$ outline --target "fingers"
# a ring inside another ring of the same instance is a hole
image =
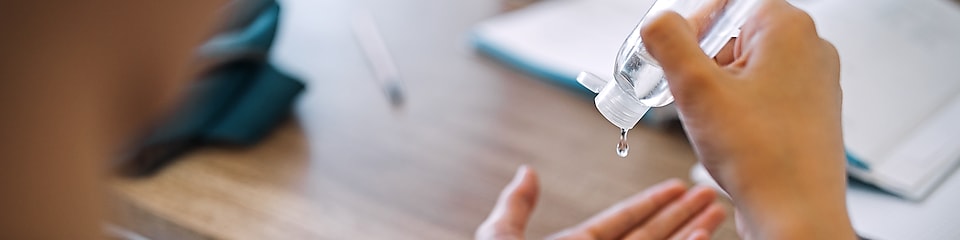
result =
[[[717,195],[714,189],[704,186],[700,186],[692,189],[680,199],[670,204],[660,211],[640,227],[635,229],[627,235],[624,239],[650,240],[655,239],[665,239],[677,230],[692,217],[703,210],[714,201]]]
[[[698,40],[704,36],[713,24],[715,19],[718,15],[726,6],[729,0],[711,0],[702,6],[687,18],[688,22],[695,31]],[[732,63],[735,58],[734,48],[735,38],[729,41],[714,58],[715,62],[720,66],[724,66]]]
[[[658,184],[619,203],[609,208],[588,220],[578,228],[589,233],[597,239],[617,239],[627,233],[662,208],[675,200],[685,192],[686,186],[679,180],[673,179]]]
[[[476,233],[476,238],[489,240],[496,239],[523,239],[525,227],[537,201],[539,189],[539,183],[535,172],[530,168],[526,166],[521,166],[512,181],[503,189],[495,206],[490,215],[480,226]]]
[[[702,38],[710,28],[714,22],[715,17],[726,7],[728,0],[711,0],[699,8],[687,18],[689,23],[696,33],[697,39]]]
[[[646,22],[641,31],[642,37],[646,48],[662,67],[670,85],[671,90],[678,101],[682,101],[689,96],[695,96],[697,91],[709,90],[715,83],[711,80],[722,72],[713,60],[706,56],[699,46],[695,31],[686,20],[676,13],[668,11]]]
[[[698,232],[702,232],[707,233],[707,238],[709,238],[710,233],[713,233],[725,219],[726,215],[726,212],[722,206],[718,203],[714,203],[709,206],[700,212],[683,226],[680,230],[674,233],[670,239],[679,240],[695,238]]]
[[[714,61],[720,66],[725,66],[731,63],[736,59],[735,48],[736,42],[736,38],[732,38],[734,39],[729,40],[725,46],[721,50],[714,58]]]

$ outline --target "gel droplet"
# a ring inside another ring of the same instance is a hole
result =
[[[617,145],[616,151],[618,156],[622,158],[628,157],[627,156],[629,152],[629,148],[627,140],[627,129],[621,129],[620,139]]]

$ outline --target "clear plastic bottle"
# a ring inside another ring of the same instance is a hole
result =
[[[595,99],[596,107],[605,118],[615,125],[621,128],[623,133],[627,130],[633,128],[651,107],[661,107],[673,102],[673,97],[661,68],[657,62],[645,49],[640,34],[640,30],[647,18],[669,10],[675,11],[686,18],[697,11],[708,10],[706,6],[716,6],[712,12],[712,22],[705,34],[699,41],[701,49],[710,57],[716,56],[729,39],[739,34],[739,29],[749,17],[753,9],[763,0],[657,0],[641,21],[626,39],[619,51],[616,61],[613,82],[583,71],[577,79],[580,84],[598,94]]]

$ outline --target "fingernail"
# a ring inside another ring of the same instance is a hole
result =
[[[687,187],[685,182],[682,180],[678,178],[672,178],[663,182],[662,186],[678,186],[686,188]]]
[[[699,191],[707,191],[716,192],[716,188],[715,190],[712,186],[707,185],[700,184],[693,186],[693,189],[697,189]],[[699,190],[702,189],[704,190]]]
[[[528,168],[529,168],[526,164],[522,164],[524,165],[519,166],[517,170],[514,178],[517,179],[522,178],[528,172]]]
[[[709,186],[702,185],[698,185],[694,187],[690,190],[690,191],[696,194],[701,194],[708,195],[712,198],[716,198],[718,194],[718,192],[713,188]]]
[[[514,176],[511,180],[508,187],[513,186],[519,185],[523,180],[528,171],[528,167],[525,165],[521,165],[517,170]]]

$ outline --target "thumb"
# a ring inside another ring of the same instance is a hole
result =
[[[526,166],[521,166],[513,179],[505,188],[501,193],[495,206],[488,218],[481,224],[476,233],[476,238],[485,240],[502,239],[523,239],[525,227],[538,199],[539,186],[536,174],[532,169]]]
[[[693,92],[707,90],[715,84],[713,77],[721,72],[716,63],[705,54],[699,46],[696,30],[685,19],[675,12],[667,11],[647,21],[641,30],[642,39],[646,48],[659,63],[663,69],[672,91],[679,101],[685,98],[699,95]]]

